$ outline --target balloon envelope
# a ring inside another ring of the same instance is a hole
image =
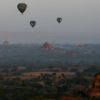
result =
[[[62,20],[62,18],[57,18],[58,23],[60,23]]]
[[[30,24],[33,28],[36,24],[36,22],[34,21],[30,21]]]
[[[23,14],[26,9],[27,9],[27,5],[25,3],[21,3],[17,5],[18,10]]]

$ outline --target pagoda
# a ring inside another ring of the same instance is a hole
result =
[[[88,86],[90,87],[86,88],[86,91],[85,92],[87,96],[93,98],[93,97],[97,98],[100,97],[100,75],[96,75],[98,76],[93,80],[93,86]]]
[[[41,74],[40,76],[40,80],[42,80],[43,79]]]
[[[39,48],[43,49],[48,50],[48,49],[53,50],[55,49],[47,42],[41,47]]]
[[[50,44],[55,44],[54,41]]]
[[[78,44],[77,42],[76,46],[81,46],[81,45],[78,40]]]
[[[69,55],[69,57],[76,57],[76,55],[74,55],[72,51],[71,51]]]
[[[64,79],[62,75],[61,75],[59,79],[56,75],[56,77],[55,82],[59,82],[60,80]]]
[[[6,40],[8,39],[6,39],[3,44],[4,45],[10,45],[10,43]]]
[[[66,53],[66,51],[61,49],[59,52],[60,53]]]
[[[57,76],[56,77],[55,82],[58,82],[59,80]]]

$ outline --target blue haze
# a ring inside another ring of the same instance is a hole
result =
[[[26,43],[43,43],[47,41],[50,42],[54,41],[56,43],[75,43],[78,41],[80,41],[80,43],[100,43],[100,0],[5,0],[0,0],[0,44],[2,44],[5,39],[9,39],[7,40],[11,43]],[[17,6],[18,3],[26,3],[28,7],[27,8],[27,9],[23,15],[18,11]],[[29,24],[29,23],[31,20],[35,20],[37,22],[35,28],[34,26],[34,30]],[[62,24],[58,24],[56,20],[57,17],[62,17],[63,19],[61,23]],[[62,35],[63,37],[63,38],[61,37]]]

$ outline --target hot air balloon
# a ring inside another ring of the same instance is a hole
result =
[[[57,18],[58,23],[60,23],[62,20],[62,18]]]
[[[36,22],[34,21],[30,21],[30,24],[33,28],[36,24]]]
[[[27,5],[25,3],[21,3],[17,5],[18,10],[22,13],[22,16],[24,12],[27,8]]]

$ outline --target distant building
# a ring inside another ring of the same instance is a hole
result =
[[[60,80],[64,79],[62,75],[61,75],[59,79],[58,79],[57,75],[55,81],[55,82],[59,82]]]
[[[80,45],[79,40],[77,44],[76,45],[76,46]]]
[[[40,76],[40,80],[44,79],[43,78],[41,74]]]
[[[78,43],[75,45],[78,46],[82,47],[82,46],[79,42],[78,40]]]
[[[71,51],[69,55],[69,57],[76,57],[76,55],[74,55],[72,51]]]
[[[59,52],[60,53],[66,53],[66,51],[61,49]]]
[[[6,39],[3,44],[4,45],[10,45],[10,43],[6,40],[8,39]]]
[[[55,49],[47,42],[41,47],[39,48],[43,49],[48,50],[48,49],[53,50]]]
[[[56,50],[53,52],[57,53],[57,50]]]

